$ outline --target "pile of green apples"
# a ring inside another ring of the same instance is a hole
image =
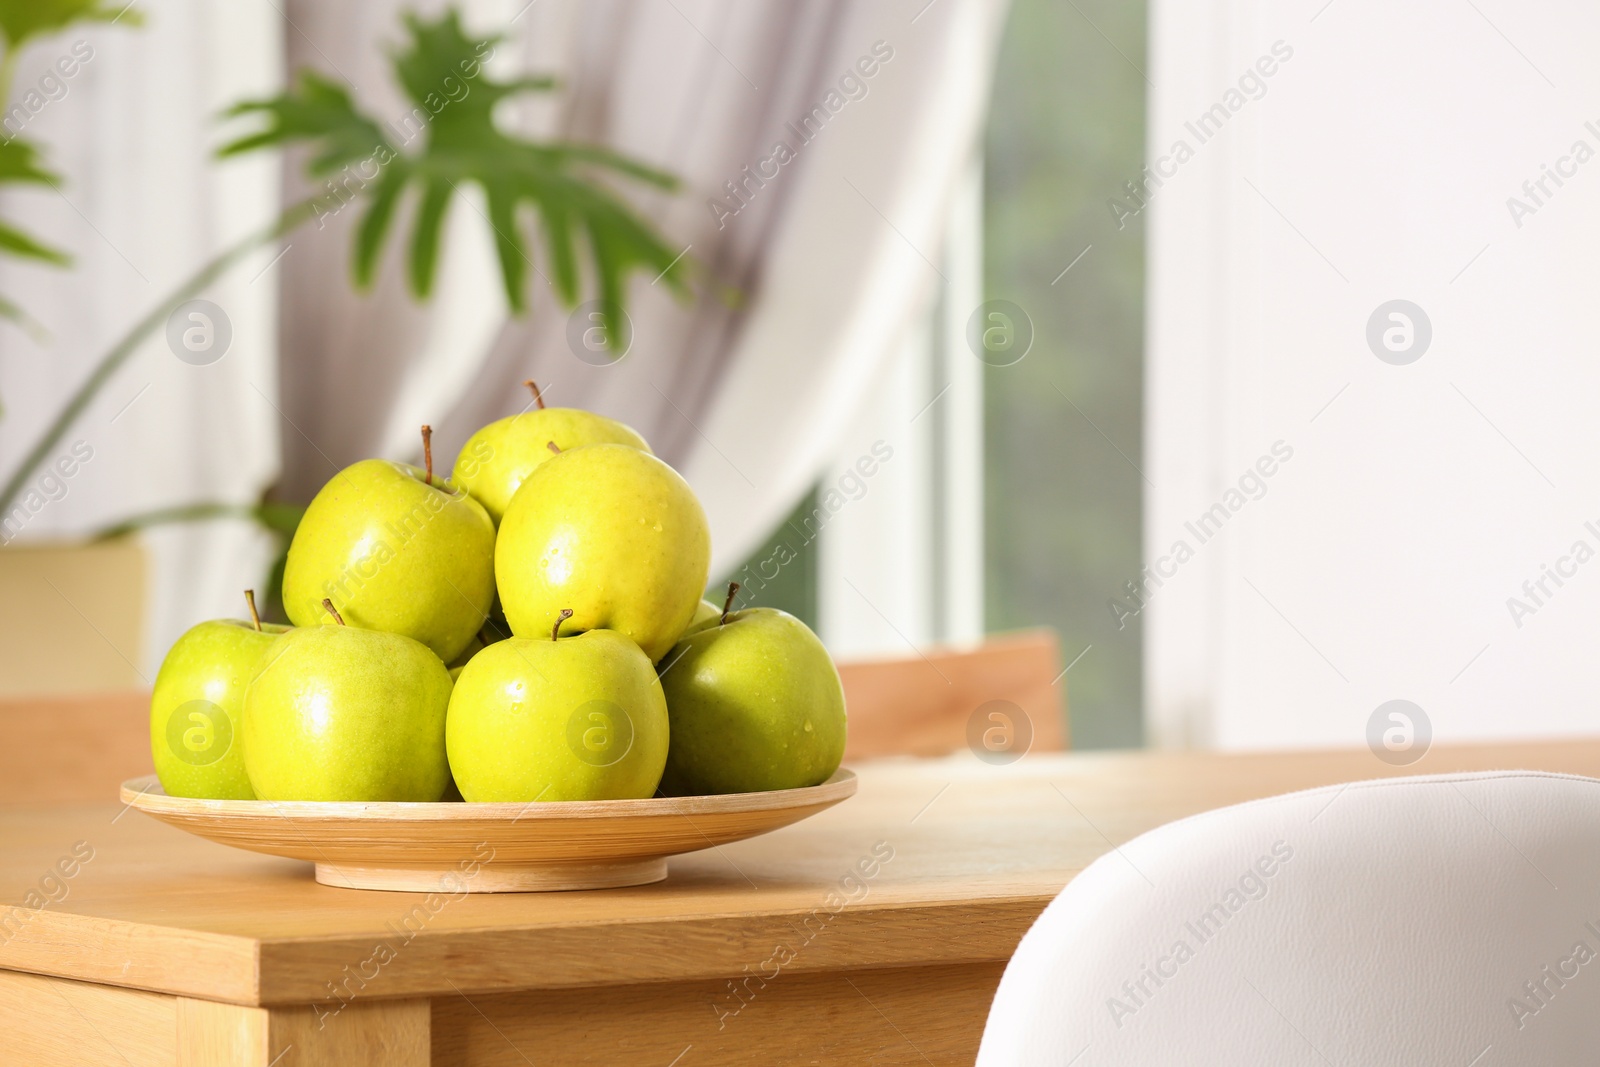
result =
[[[721,607],[703,600],[710,560],[708,521],[689,485],[631,428],[588,411],[546,407],[535,385],[537,407],[481,428],[464,446],[448,479],[434,476],[429,428],[423,427],[425,468],[370,458],[338,472],[311,502],[289,548],[281,592],[292,627],[261,623],[249,593],[250,620],[215,620],[192,627],[170,649],[154,685],[150,722],[154,767],[167,794],[195,798],[368,802],[541,802],[749,792],[819,785],[839,767],[847,722],[839,675],[821,642],[801,621],[773,608],[732,609],[736,584]]]

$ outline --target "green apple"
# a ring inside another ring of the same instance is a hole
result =
[[[725,616],[731,612],[734,601],[740,586],[739,582],[729,582],[725,602],[721,608],[705,598],[700,601],[688,626],[678,638],[680,643],[688,637],[703,630],[720,624]]]
[[[256,621],[217,620],[200,623],[181,636],[168,651],[154,683],[149,724],[154,765],[164,791],[171,796],[213,799],[255,799],[244,765],[240,731],[245,692],[266,654],[290,628]]]
[[[403,635],[336,624],[300,628],[278,639],[246,693],[243,731],[244,764],[256,795],[263,800],[435,802],[441,799],[451,781],[443,741],[451,688],[450,676],[443,663],[426,645]]]
[[[636,642],[653,663],[666,653],[691,621],[708,576],[711,542],[705,514],[689,485],[671,467],[650,454],[619,444],[595,444],[561,452],[535,469],[516,494],[502,521],[495,551],[495,571],[500,597],[513,634],[523,637],[542,637],[561,608],[574,612],[562,632],[613,629]]]
[[[672,745],[660,790],[667,795],[719,794],[796,788],[821,784],[839,768],[846,741],[846,714],[840,676],[822,643],[802,621],[772,608],[750,608],[728,614],[724,622],[692,634],[674,648],[662,664],[661,677],[669,711]]]
[[[464,492],[411,465],[373,459],[359,462],[337,473],[314,498],[296,530],[286,561],[282,595],[290,620],[300,627],[318,626],[322,619],[321,600],[329,598],[351,626],[401,634],[424,643],[444,662],[455,660],[483,624],[494,599],[494,525],[483,507]]]
[[[517,802],[648,798],[654,794],[667,758],[669,734],[667,706],[653,666],[636,644],[614,631],[598,629],[558,639],[559,620],[544,638],[513,637],[478,652],[462,671],[451,697],[445,735],[453,776],[465,800]]]
[[[453,683],[458,678],[460,673],[475,655],[487,646],[480,630],[480,634],[475,634],[467,646],[456,658],[446,665]]]
[[[703,598],[697,606],[688,626],[680,636],[679,640],[713,626],[718,625],[723,609]]]
[[[564,451],[595,443],[615,443],[649,453],[649,446],[639,434],[624,424],[584,410],[568,408],[546,408],[535,383],[525,382],[533,391],[538,408],[498,420],[481,428],[465,443],[454,464],[452,480],[483,505],[498,526],[518,488],[536,468],[552,458],[551,442]]]
[[[447,666],[453,682],[461,671],[474,655],[491,644],[510,637],[509,629],[502,620],[497,622],[492,613],[490,618],[469,641],[467,646]]]

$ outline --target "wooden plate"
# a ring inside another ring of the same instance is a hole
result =
[[[855,773],[842,768],[819,786],[779,791],[712,796],[586,802],[508,803],[293,802],[206,800],[166,796],[155,775],[129,780],[121,788],[122,802],[188,832],[237,848],[313,862],[318,883],[348,888],[447,893],[576,890],[638,885],[665,879],[668,857],[756,836],[804,819],[855,794]]]

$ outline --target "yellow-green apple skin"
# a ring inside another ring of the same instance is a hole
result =
[[[722,612],[722,608],[703,598],[697,606],[688,626],[679,637],[679,641],[693,634],[718,624]]]
[[[330,598],[348,625],[402,634],[422,642],[446,663],[455,660],[483,624],[494,600],[494,525],[484,508],[463,490],[438,479],[427,485],[423,469],[373,458],[359,462],[337,473],[312,500],[292,540],[285,567],[282,597],[290,620],[300,627],[317,627],[327,618],[321,600]]]
[[[704,795],[786,789],[821,784],[839,768],[846,741],[846,712],[840,678],[830,656],[813,632],[794,616],[772,608],[752,608],[730,613],[727,623],[700,630],[677,645],[662,663],[661,676],[669,710],[672,744],[660,791],[667,795]]]
[[[510,634],[502,619],[497,623],[492,612],[491,617],[471,639],[465,649],[453,660],[446,664],[453,682],[457,679],[461,671],[474,655],[489,645],[507,638]]]
[[[446,665],[452,680],[458,677],[460,672],[470,660],[474,656],[486,646],[481,631],[471,638],[467,646],[451,661]]]
[[[246,692],[244,715],[244,762],[253,791],[262,800],[435,802],[442,799],[450,780],[443,738],[452,682],[443,662],[428,647],[404,635],[333,624],[299,629],[278,639]]]
[[[469,640],[467,644],[454,660],[446,664],[451,667],[463,666],[476,653],[491,644],[511,636],[509,628],[503,621],[503,617],[497,622],[492,612],[490,617],[479,630]]]
[[[603,628],[560,639],[512,637],[483,649],[463,668],[451,698],[446,731],[447,748],[453,776],[465,800],[518,802],[647,798],[654,795],[668,756],[669,716],[655,669],[635,642]]]
[[[290,628],[266,623],[258,631],[252,623],[217,619],[195,625],[172,645],[156,677],[151,700],[150,729],[153,762],[164,791],[171,796],[211,799],[256,799],[243,765],[241,727],[245,693],[267,653]]]
[[[489,423],[469,438],[456,459],[451,479],[481,503],[498,526],[518,488],[535,469],[553,457],[550,442],[565,451],[592,444],[615,443],[649,453],[650,447],[638,433],[623,423],[581,409],[547,408],[528,411]]]
[[[661,658],[689,625],[706,584],[710,560],[710,535],[704,510],[687,483],[672,468],[649,453],[618,444],[594,444],[564,452],[539,466],[519,489],[503,519],[496,544],[495,569],[500,598],[513,634],[529,638],[548,637],[552,622],[563,608],[574,613],[562,626],[563,634],[598,629],[613,629],[637,643],[653,663]]]

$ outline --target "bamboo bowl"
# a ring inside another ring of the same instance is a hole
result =
[[[596,889],[647,884],[665,879],[669,857],[753,837],[802,820],[854,795],[857,784],[854,772],[842,768],[821,785],[789,790],[712,796],[583,802],[511,803],[296,802],[205,800],[166,796],[155,776],[138,777],[121,785],[123,803],[188,832],[235,848],[313,862],[318,883],[345,888],[417,892],[504,892]]]

